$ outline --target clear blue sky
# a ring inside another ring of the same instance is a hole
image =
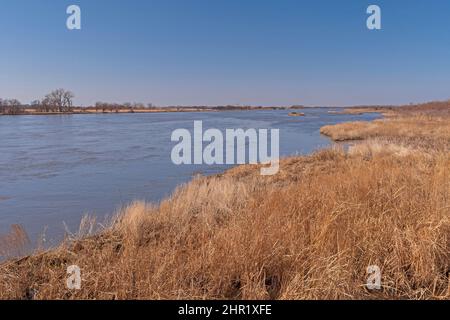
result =
[[[231,104],[278,105],[300,104],[315,105],[395,104],[450,98],[450,0],[398,0],[392,1],[340,0],[127,0],[0,0],[0,98],[16,98],[26,103],[62,86],[75,92],[77,104],[90,104],[96,101],[132,101],[152,102],[158,105]],[[66,30],[66,7],[71,4],[80,5],[82,12],[82,31]],[[382,10],[382,31],[369,31],[366,26],[368,4],[378,4]]]

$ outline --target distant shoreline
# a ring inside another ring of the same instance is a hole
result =
[[[51,111],[39,111],[34,108],[24,108],[23,111],[16,113],[0,113],[0,116],[37,116],[62,115],[117,114],[130,114],[159,113],[181,113],[204,112],[216,112],[239,111],[256,111],[279,110],[291,111],[295,110],[316,109],[335,109],[327,113],[338,115],[360,115],[368,113],[381,113],[384,115],[390,115],[397,110],[408,109],[408,106],[354,106],[346,107],[324,106],[290,106],[286,107],[280,106],[269,107],[255,106],[213,106],[209,107],[203,106],[179,106],[181,107],[135,108],[121,108],[111,109],[109,108],[101,109],[93,107],[75,107],[70,111],[59,112]]]
[[[301,105],[287,106],[236,106],[232,105],[224,106],[179,106],[157,107],[142,108],[138,107],[126,107],[114,105],[108,105],[101,107],[96,107],[92,106],[86,107],[73,107],[68,111],[56,112],[58,111],[39,111],[39,109],[29,106],[20,106],[20,111],[12,112],[0,112],[0,116],[15,116],[26,115],[30,116],[51,115],[76,115],[99,114],[124,114],[163,113],[215,112],[238,111],[253,111],[276,110],[287,110],[285,111],[312,109],[312,108],[331,109],[328,113],[338,115],[360,115],[368,113],[380,113],[386,116],[390,116],[399,111],[403,111],[428,112],[432,105],[435,114],[437,110],[446,112],[448,105],[448,101],[435,101],[426,103],[413,105],[372,105],[342,107],[334,106],[305,106]]]
[[[41,112],[31,108],[26,108],[23,112],[11,114],[12,113],[0,113],[0,116],[16,116],[33,115],[37,116],[42,115],[57,115],[102,114],[130,114],[137,113],[135,114],[152,113],[167,113],[190,112],[215,112],[238,111],[249,111],[272,110],[298,110],[308,108],[303,106],[283,107],[259,107],[245,106],[241,107],[231,106],[229,107],[167,107],[147,109],[129,109],[125,108],[110,110],[101,110],[90,107],[86,108],[73,108],[73,110],[68,112]],[[322,109],[326,107],[318,107]]]

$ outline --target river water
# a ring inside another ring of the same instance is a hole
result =
[[[280,154],[284,156],[298,154],[306,154],[330,144],[329,139],[320,135],[319,130],[323,125],[356,120],[374,120],[379,114],[351,115],[330,114],[328,108],[313,108],[304,110],[306,117],[289,117],[287,110],[185,113],[69,115],[57,116],[0,116],[0,235],[8,232],[12,224],[21,224],[34,242],[46,229],[46,238],[49,243],[57,243],[64,233],[64,223],[73,231],[78,228],[82,216],[86,214],[95,215],[102,219],[133,200],[144,200],[156,202],[169,195],[178,184],[189,181],[195,173],[212,174],[225,170],[227,166],[187,165],[176,166],[171,160],[171,151],[176,142],[171,142],[171,135],[174,129],[184,128],[193,132],[194,120],[203,120],[203,129],[216,128],[221,130],[230,129],[280,129]]]

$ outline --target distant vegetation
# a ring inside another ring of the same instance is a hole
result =
[[[35,100],[28,104],[23,104],[16,99],[0,99],[0,115],[19,115],[30,114],[34,115],[45,114],[73,114],[112,113],[141,113],[164,112],[179,112],[224,111],[257,110],[298,109],[303,109],[305,106],[297,105],[286,107],[248,106],[233,105],[219,106],[174,106],[160,107],[156,106],[151,103],[132,102],[119,103],[101,102],[97,102],[92,106],[75,106],[73,102],[74,94],[70,91],[63,89],[57,89],[48,94],[41,100]]]
[[[395,106],[355,106],[347,108],[340,112],[336,111],[332,111],[329,113],[358,114],[378,112],[387,115],[393,112],[402,112],[403,115],[412,114],[442,115],[450,115],[450,100],[445,101],[435,101],[419,104],[414,104]]]
[[[11,115],[24,114],[28,113],[32,111],[39,113],[64,113],[71,112],[73,107],[73,100],[74,96],[72,92],[61,89],[57,89],[46,95],[41,101],[37,100],[33,101],[30,105],[23,105],[19,100],[15,99],[6,100],[0,99],[0,114],[7,114]]]
[[[21,104],[21,102],[16,99],[1,99],[0,97],[0,114],[8,114],[13,115],[23,113],[23,107]]]

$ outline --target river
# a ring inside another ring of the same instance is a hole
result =
[[[176,166],[171,160],[171,150],[176,143],[171,141],[171,134],[175,129],[184,128],[193,131],[194,120],[202,120],[204,129],[215,128],[223,130],[229,128],[280,129],[280,156],[310,153],[315,150],[330,145],[329,139],[320,135],[319,130],[324,125],[357,120],[373,120],[381,115],[375,114],[353,115],[331,114],[329,108],[309,108],[302,111],[306,117],[289,117],[286,110],[135,114],[56,115],[46,116],[0,116],[0,235],[8,232],[12,224],[21,224],[34,242],[45,230],[47,243],[56,244],[65,232],[64,223],[72,231],[77,230],[82,216],[86,214],[96,215],[101,220],[132,200],[143,200],[157,202],[171,193],[177,185],[189,181],[195,173],[212,174],[225,170],[227,166],[187,165]]]

